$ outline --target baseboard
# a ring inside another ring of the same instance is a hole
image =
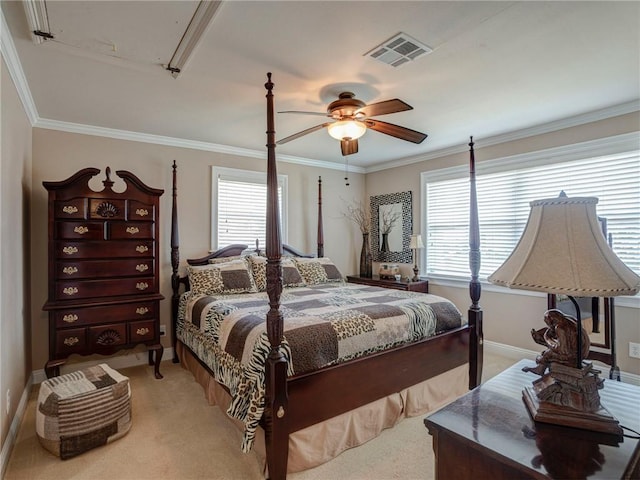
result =
[[[0,455],[0,478],[4,478],[4,476],[13,447],[16,441],[20,426],[25,413],[33,383],[32,375],[28,380],[23,392],[15,414],[12,420],[7,436],[4,441]]]
[[[516,360],[523,359],[528,359],[534,361],[539,352],[529,350],[495,342],[484,340],[484,347],[487,352]],[[622,382],[640,386],[640,375],[620,371],[620,376]],[[608,379],[609,370],[610,366],[599,362],[594,362],[597,367],[603,371],[601,378]]]
[[[145,350],[132,353],[128,353],[124,355],[118,355],[109,357],[105,357],[85,362],[76,362],[63,365],[60,369],[60,373],[64,374],[84,368],[102,363],[106,363],[111,367],[115,369],[131,367],[148,363],[148,354]],[[32,372],[33,384],[38,384],[46,379],[46,375],[44,369],[40,369]],[[162,361],[173,358],[173,348],[165,348],[162,357]]]

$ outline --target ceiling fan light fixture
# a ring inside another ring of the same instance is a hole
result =
[[[330,135],[337,140],[346,140],[344,139],[354,140],[363,136],[367,129],[366,125],[362,122],[357,120],[341,120],[330,124],[327,128]]]

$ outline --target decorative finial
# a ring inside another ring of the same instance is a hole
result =
[[[265,88],[270,91],[273,89],[274,85],[272,81],[271,82],[271,77],[272,73],[268,71],[267,75],[268,79],[267,83],[265,83]]]
[[[111,170],[109,166],[107,166],[105,170],[106,179],[102,182],[105,187],[111,189],[114,183],[110,178]]]

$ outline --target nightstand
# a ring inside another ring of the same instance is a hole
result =
[[[387,279],[382,279],[377,276],[369,277],[351,276],[347,276],[347,282],[352,283],[361,284],[386,288],[424,293],[428,293],[428,280],[422,280],[414,282],[402,280],[399,281]]]
[[[433,438],[436,479],[476,480],[485,478],[493,480],[565,478],[596,479],[625,479],[640,478],[640,442],[633,432],[640,431],[640,419],[637,408],[640,403],[640,390],[638,386],[606,379],[600,394],[603,405],[626,427],[630,429],[626,438],[579,429],[535,422],[531,419],[522,397],[523,388],[539,377],[522,371],[523,366],[536,364],[532,361],[523,360],[426,418],[424,422]]]

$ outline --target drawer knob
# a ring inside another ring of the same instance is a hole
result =
[[[64,253],[68,255],[72,255],[78,252],[78,248],[74,246],[66,246],[62,248],[63,253]]]
[[[126,228],[126,232],[132,235],[139,233],[139,228],[130,226]]]
[[[141,327],[143,328],[138,328],[136,331],[137,335],[143,336],[148,334],[151,331],[146,327]]]
[[[66,287],[63,289],[63,293],[70,296],[74,295],[78,293],[78,288],[76,287]]]
[[[143,217],[148,215],[149,213],[147,209],[139,208],[140,209],[136,209],[135,214],[136,212],[136,215]]]
[[[65,315],[64,315],[62,320],[67,323],[73,323],[77,321],[78,319],[78,315],[76,314],[67,314]]]
[[[63,273],[67,274],[68,275],[72,275],[78,272],[78,268],[74,266],[68,266],[63,268]]]
[[[140,282],[136,283],[136,288],[139,290],[145,290],[149,287],[148,283],[144,282]]]
[[[146,264],[139,264],[135,267],[138,272],[144,272],[148,270],[149,268],[150,267]]]
[[[77,337],[66,337],[63,342],[66,345],[71,347],[79,342],[79,338]]]
[[[74,228],[74,232],[79,234],[82,235],[88,232],[89,230],[89,228],[85,226],[77,226]]]
[[[62,211],[65,213],[69,214],[73,214],[78,212],[78,208],[72,205],[67,205],[63,207]]]
[[[143,315],[149,312],[149,308],[145,307],[139,307],[136,309],[136,313],[140,315]]]
[[[140,245],[136,246],[136,251],[140,253],[144,253],[148,251],[148,247],[144,245]]]

